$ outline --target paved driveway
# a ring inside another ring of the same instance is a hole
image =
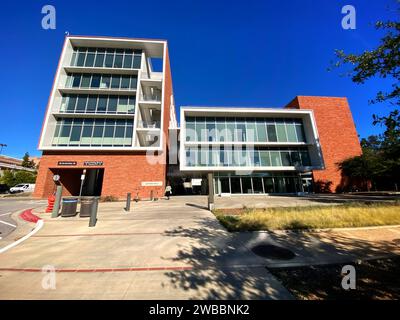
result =
[[[286,299],[292,297],[265,268],[265,261],[254,254],[235,237],[224,230],[210,212],[205,209],[207,197],[176,197],[169,201],[163,200],[133,204],[131,212],[125,213],[122,209],[123,203],[108,203],[100,205],[99,220],[95,228],[88,228],[88,219],[64,218],[51,219],[48,214],[39,214],[45,218],[44,228],[25,242],[0,255],[0,299],[80,299],[84,298],[103,299],[264,299]],[[41,271],[44,266],[56,269],[56,289],[43,289],[42,284],[45,275]]]

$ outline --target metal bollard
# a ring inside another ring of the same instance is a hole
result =
[[[95,197],[94,200],[94,204],[93,204],[91,213],[89,223],[89,227],[93,227],[95,226],[97,222],[97,218],[98,202],[98,197]]]
[[[62,187],[61,185],[57,185],[56,192],[56,196],[55,203],[53,208],[51,217],[53,218],[57,218],[59,214],[60,206],[62,195]]]
[[[131,193],[128,193],[127,196],[125,211],[130,211],[131,197]]]

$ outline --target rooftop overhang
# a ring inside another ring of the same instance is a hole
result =
[[[128,49],[126,48],[139,49],[144,50],[150,57],[159,58],[163,58],[164,48],[168,41],[162,40],[143,39],[131,38],[107,37],[97,36],[99,37],[71,36],[66,37],[70,42],[72,46],[85,47],[98,47],[121,48]]]

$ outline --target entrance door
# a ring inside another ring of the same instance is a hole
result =
[[[87,169],[84,182],[82,188],[82,196],[100,196],[101,194],[103,179],[104,173],[104,169]]]
[[[232,192],[230,192],[229,177],[221,177],[220,179],[219,177],[221,189],[221,193],[228,193],[228,194]]]

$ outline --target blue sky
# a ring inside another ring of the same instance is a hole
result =
[[[385,114],[389,109],[384,105],[370,106],[368,101],[377,91],[388,87],[388,83],[378,79],[359,85],[353,84],[349,78],[339,76],[342,71],[327,72],[336,48],[357,53],[374,47],[382,35],[371,25],[377,20],[396,19],[395,0],[364,0],[336,1],[332,0],[256,1],[187,1],[117,1],[70,1],[8,1],[1,4],[0,34],[2,43],[0,53],[0,108],[0,142],[8,145],[2,153],[20,158],[26,151],[33,155],[40,155],[37,145],[47,102],[66,30],[73,35],[101,35],[168,39],[169,46],[176,106],[186,105],[282,107],[297,95],[347,96],[360,137],[378,133],[382,130],[371,125],[372,113]],[[343,30],[341,26],[341,8],[347,4],[355,5],[357,16],[357,30]],[[54,5],[57,13],[56,30],[45,30],[41,28],[41,7],[47,4]]]

